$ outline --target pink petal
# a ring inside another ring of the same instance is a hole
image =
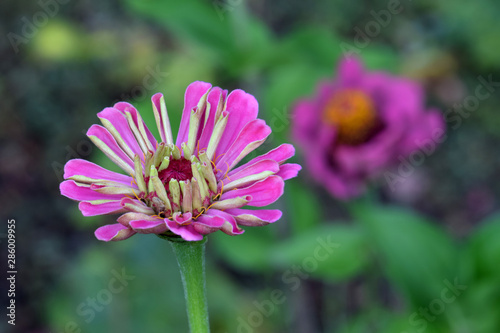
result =
[[[97,125],[92,125],[88,131],[87,136],[97,145],[99,144],[94,141],[94,137],[101,141],[106,147],[98,146],[101,151],[105,154],[116,164],[126,172],[130,174],[134,174],[134,163],[132,159],[121,149],[114,138],[108,130],[101,126]]]
[[[283,144],[278,147],[274,149],[263,155],[259,156],[231,171],[227,174],[231,178],[235,174],[248,167],[260,161],[268,159],[273,160],[281,164],[288,159],[295,155],[295,148],[290,144]]]
[[[216,112],[220,101],[223,105],[227,94],[227,90],[223,90],[218,87],[214,87],[209,93],[207,99],[208,103],[210,103],[210,109],[204,126],[203,127],[198,146],[199,150],[201,150],[208,147],[209,142],[215,126],[215,122],[219,119],[215,119]],[[220,98],[222,94],[222,102]],[[202,119],[202,123],[205,121]],[[207,114],[204,115],[207,117]]]
[[[251,121],[256,119],[258,114],[258,103],[254,96],[243,91],[243,90],[238,89],[231,92],[227,98],[226,105],[226,109],[229,113],[228,117],[228,121],[224,132],[218,145],[215,156],[225,153],[237,138],[243,128]]]
[[[129,103],[125,102],[117,102],[113,107],[118,110],[125,114],[125,112],[129,112],[130,113],[135,124],[138,129],[140,128],[139,121],[140,115],[136,108]],[[155,138],[143,120],[141,118],[142,125],[144,128],[147,138],[151,144],[151,146],[155,148],[156,150],[157,142]]]
[[[298,164],[288,163],[280,166],[280,170],[279,171],[276,175],[281,177],[283,180],[287,180],[295,177],[299,174],[297,173],[303,168]]]
[[[131,212],[127,212],[119,217],[116,221],[123,225],[128,227],[129,226],[131,221],[145,220],[148,221],[154,222],[159,221],[163,221],[163,219],[159,219],[150,215],[145,214],[141,213]]]
[[[143,152],[138,143],[135,136],[130,128],[127,120],[124,114],[120,111],[114,108],[105,108],[104,110],[97,114],[98,118],[106,120],[111,123],[111,124],[118,133],[119,137],[114,138],[132,160],[136,154],[143,159]],[[120,137],[124,141],[120,143]]]
[[[216,163],[216,168],[218,169],[217,176],[219,181],[226,173],[226,171],[230,170],[242,159],[251,152],[261,145],[270,134],[272,129],[261,119],[257,119],[251,121],[243,128],[234,142]]]
[[[372,85],[375,87],[368,86],[368,89],[374,90],[379,95],[383,94],[385,101],[384,105],[379,106],[380,113],[385,122],[404,122],[406,119],[411,121],[413,117],[421,115],[424,108],[425,95],[423,87],[418,83],[409,79],[403,78],[394,78],[385,73],[374,73],[364,78],[363,86]]]
[[[405,138],[404,142],[401,143],[401,153],[405,155],[409,155],[415,151],[423,148],[431,151],[437,148],[443,134],[445,134],[446,128],[445,122],[442,114],[436,110],[432,110],[430,111],[422,111],[421,115],[413,122],[412,130]]]
[[[81,159],[73,159],[68,161],[64,167],[64,178],[76,180],[82,182],[88,182],[109,181],[118,183],[136,188],[131,185],[132,177],[107,170],[91,162]],[[88,181],[84,181],[85,178]]]
[[[184,107],[181,121],[177,137],[176,144],[179,147],[181,147],[182,142],[188,142],[189,128],[190,114],[192,109],[196,107],[201,97],[207,93],[211,87],[210,83],[199,81],[195,81],[188,86],[185,93],[185,98]]]
[[[222,211],[233,208],[239,208],[247,205],[253,199],[252,196],[248,195],[249,196],[240,197],[224,200],[219,200],[215,202],[211,205],[211,208],[220,210]]]
[[[234,209],[229,209],[224,211],[233,216],[238,224],[238,225],[251,226],[262,226],[271,223],[275,222],[281,218],[282,214],[281,210],[252,210],[236,208]]]
[[[98,240],[109,242],[107,241],[117,241],[126,239],[130,237],[136,233],[136,232],[131,229],[124,226],[118,223],[116,224],[106,225],[98,228],[95,232],[95,235]]]
[[[190,224],[193,216],[192,217],[192,213],[188,212],[185,213],[175,212],[172,217],[175,222],[182,225],[183,224]]]
[[[221,229],[222,226],[224,225],[225,221],[224,219],[218,216],[211,216],[204,214],[203,214],[197,218],[193,223],[194,230],[201,234],[209,234]]]
[[[157,219],[156,221],[144,220],[138,220],[130,221],[130,227],[135,231],[138,233],[147,234],[153,233],[156,234],[160,234],[168,230],[168,228],[164,220],[161,220]]]
[[[141,201],[127,197],[123,197],[121,200],[121,206],[128,211],[133,212],[139,213],[147,215],[154,215],[155,213],[153,209]]]
[[[338,70],[340,79],[343,84],[351,84],[356,82],[362,77],[363,73],[363,65],[359,58],[355,56],[351,56],[342,58],[339,63]]]
[[[124,212],[126,210],[121,206],[120,201],[109,201],[111,202],[100,203],[80,202],[78,207],[84,216],[89,216],[104,215]]]
[[[193,225],[180,225],[173,221],[167,220],[166,221],[166,222],[170,230],[174,233],[182,237],[184,240],[189,241],[199,241],[203,239],[203,235],[199,233],[195,230]]]
[[[219,200],[222,200],[239,197],[252,196],[252,199],[248,205],[251,206],[260,207],[268,205],[274,202],[283,194],[284,188],[284,181],[281,177],[277,176],[271,176],[261,181],[257,182],[250,186],[243,188],[235,189],[228,192],[222,194]]]
[[[113,195],[105,194],[93,191],[89,187],[80,185],[80,187],[74,180],[65,180],[60,184],[60,188],[61,194],[71,199],[79,201],[86,201],[109,200],[121,200],[123,197],[123,195]]]
[[[304,100],[300,100],[294,105],[292,113],[293,117],[292,126],[292,136],[296,142],[302,145],[307,142],[314,138],[316,129],[321,118],[318,114],[318,107],[314,101]]]
[[[161,108],[161,104],[160,100],[163,96],[163,94],[161,93],[155,93],[151,98],[151,100],[158,113],[158,116],[160,121],[160,125],[158,125],[158,129],[162,142],[166,142],[166,136],[164,128],[164,119],[162,119]]]
[[[363,191],[362,180],[358,177],[348,177],[331,168],[331,166],[321,150],[321,147],[315,147],[310,150],[306,159],[307,167],[309,170],[309,174],[319,183],[324,185],[335,197],[345,200],[356,196]]]
[[[263,179],[268,177],[269,175],[277,173],[280,171],[280,166],[277,162],[273,160],[268,159],[266,160],[262,160],[255,163],[246,167],[238,172],[226,177],[222,180],[224,184],[224,188],[229,189],[233,187],[242,187],[247,186],[255,182]],[[259,174],[262,175],[259,179]],[[234,184],[237,186],[232,186]]]
[[[223,219],[225,223],[221,226],[221,230],[225,233],[229,235],[236,235],[241,234],[245,231],[243,229],[239,228],[233,216],[225,212],[215,209],[209,209],[205,214],[209,216],[215,216]]]

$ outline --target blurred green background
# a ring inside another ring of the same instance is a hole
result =
[[[428,90],[427,102],[445,112],[456,112],[466,97],[474,94],[480,76],[500,82],[500,2],[482,0],[476,1],[354,1],[216,0],[212,1],[108,0],[57,0],[25,1],[4,0],[0,5],[0,93],[0,206],[3,220],[17,219],[17,326],[7,325],[4,312],[0,324],[1,332],[188,332],[179,271],[169,245],[155,236],[137,236],[127,241],[107,244],[97,241],[92,233],[97,226],[114,222],[115,216],[83,218],[76,204],[58,194],[64,163],[71,158],[83,158],[111,168],[111,163],[85,138],[85,132],[97,120],[96,113],[122,99],[136,105],[151,128],[155,129],[150,98],[156,92],[164,92],[174,129],[178,126],[185,88],[191,81],[202,80],[227,89],[241,88],[258,97],[261,115],[274,131],[259,153],[289,141],[290,111],[296,98],[312,94],[317,80],[331,78],[344,49],[358,54],[370,69],[385,70],[419,80]],[[492,333],[500,332],[500,231],[499,198],[500,94],[496,90],[456,126],[449,123],[447,140],[393,192],[380,180],[364,198],[343,204],[309,181],[306,169],[287,184],[285,196],[273,206],[284,210],[284,218],[272,226],[250,229],[238,238],[219,233],[209,236],[207,259],[208,295],[212,332],[364,332],[411,333],[415,332]],[[6,226],[0,232],[3,277],[6,270]],[[2,277],[2,308],[7,305],[6,280]],[[384,18],[381,14],[394,5],[401,11]],[[329,255],[319,261],[318,248]],[[303,161],[299,151],[294,161]],[[321,247],[326,241],[336,246]]]

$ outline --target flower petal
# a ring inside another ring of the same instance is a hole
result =
[[[216,152],[216,156],[225,153],[237,138],[242,130],[248,123],[257,118],[258,112],[258,103],[254,96],[239,89],[235,89],[229,94],[226,101],[226,109],[229,113],[226,128],[218,145]]]
[[[351,84],[356,82],[362,77],[363,71],[363,65],[359,58],[355,56],[349,56],[341,59],[338,67],[339,77],[343,84]]]
[[[102,183],[111,182],[136,187],[131,185],[132,177],[108,170],[91,162],[81,159],[73,159],[68,161],[64,167],[64,178],[74,180],[83,183]]]
[[[185,93],[184,103],[184,107],[181,121],[177,138],[176,145],[181,148],[181,144],[188,141],[189,129],[189,123],[191,114],[191,110],[196,107],[201,98],[208,92],[211,87],[210,83],[199,81],[195,81],[188,86]]]
[[[121,203],[122,207],[126,209],[127,211],[145,214],[148,215],[153,215],[155,214],[154,210],[142,202],[138,200],[129,198],[130,197],[126,197],[122,198]]]
[[[128,122],[124,114],[120,111],[114,108],[105,108],[104,110],[97,114],[103,125],[112,135],[116,141],[126,154],[132,159],[133,159],[135,155],[143,156],[143,152],[136,139],[132,131],[129,126]]]
[[[224,224],[222,225],[220,230],[229,235],[238,235],[244,233],[244,230],[238,227],[236,221],[232,215],[216,209],[209,209],[205,214],[208,216],[216,216],[221,218],[224,220]]]
[[[180,225],[177,223],[173,221],[167,220],[166,223],[170,230],[171,231],[176,234],[182,237],[184,240],[189,241],[199,241],[203,239],[203,235],[198,232],[195,230],[193,225],[192,224],[188,225]]]
[[[80,202],[78,206],[83,216],[92,216],[112,214],[124,212],[125,210],[121,205],[119,200],[112,200],[114,201],[98,202]]]
[[[302,168],[299,164],[289,163],[280,166],[280,170],[279,171],[276,175],[281,177],[283,180],[287,180],[295,177],[299,174],[298,173]]]
[[[248,195],[249,196],[242,197],[238,197],[224,200],[220,200],[213,203],[210,207],[214,209],[224,210],[232,208],[238,208],[246,205],[253,200],[252,196]]]
[[[225,224],[225,220],[222,218],[218,216],[211,216],[204,214],[202,214],[202,215],[198,217],[196,221],[193,222],[193,224],[194,230],[203,235],[215,232],[215,231],[220,230],[223,225]]]
[[[198,143],[197,149],[201,150],[207,148],[215,126],[215,122],[219,119],[218,118],[217,112],[219,108],[221,111],[224,106],[224,102],[227,95],[227,90],[223,90],[218,87],[214,87],[209,93],[207,98],[210,108],[207,107],[204,120],[203,119],[204,125]]]
[[[191,212],[187,212],[183,213],[179,212],[175,212],[172,217],[175,222],[181,225],[187,225],[191,223],[193,217]]]
[[[238,224],[238,225],[251,226],[262,226],[271,223],[275,222],[281,218],[282,214],[281,210],[252,210],[236,208],[234,209],[229,209],[224,211],[233,216]]]
[[[107,241],[117,241],[126,239],[130,237],[136,233],[136,232],[131,229],[124,226],[118,223],[115,224],[107,225],[100,227],[95,231],[95,235],[98,240],[109,242]]]
[[[235,174],[248,167],[260,161],[268,159],[273,160],[280,164],[281,164],[288,159],[295,155],[295,148],[290,144],[283,144],[278,147],[272,150],[265,154],[259,156],[242,165],[235,169],[230,171],[228,175],[230,178]]]
[[[163,221],[163,219],[159,219],[150,215],[145,214],[141,213],[131,212],[127,212],[119,217],[116,221],[123,225],[128,227],[129,226],[131,221],[143,220],[150,221]]]
[[[238,172],[226,177],[221,181],[225,184],[223,185],[224,190],[230,190],[237,187],[244,187],[249,185],[255,182],[266,178],[269,176],[279,172],[281,170],[280,166],[277,162],[273,160],[268,159],[266,160],[262,160],[255,163],[246,167]]]
[[[241,131],[236,139],[233,143],[220,159],[216,162],[217,176],[219,180],[240,161],[248,154],[261,145],[271,133],[271,129],[262,119],[256,119],[248,123]]]
[[[134,174],[134,163],[132,159],[121,149],[116,141],[109,131],[103,127],[98,125],[92,125],[88,131],[87,135],[96,146],[109,158],[122,169],[129,174]]]
[[[257,182],[250,186],[229,191],[222,194],[219,200],[224,200],[232,198],[241,197],[252,196],[252,199],[248,205],[251,206],[260,207],[268,205],[274,202],[283,194],[284,188],[284,181],[281,177],[277,176],[270,176],[262,181]]]
[[[292,113],[293,119],[291,128],[292,136],[296,142],[302,146],[305,146],[315,137],[317,128],[322,118],[318,115],[318,111],[321,111],[321,108],[318,108],[316,101],[312,101],[304,99],[296,102],[293,108],[293,112]]]
[[[136,108],[129,103],[125,102],[117,102],[113,107],[117,109],[123,113],[123,114],[130,113],[134,122],[134,123],[140,132],[142,138],[145,142],[149,150],[156,151],[157,142],[155,138],[149,129],[146,125]]]
[[[79,201],[87,201],[110,200],[121,200],[123,197],[123,195],[116,194],[112,195],[108,194],[100,193],[92,190],[89,185],[84,184],[80,184],[72,180],[65,180],[60,184],[60,188],[61,194],[71,199]]]
[[[133,188],[130,186],[123,186],[120,184],[98,184],[94,183],[90,185],[90,189],[96,192],[104,194],[111,195],[134,196],[137,192],[138,190]]]
[[[158,130],[160,134],[162,141],[168,144],[173,144],[173,139],[170,122],[168,116],[167,108],[166,107],[163,94],[159,93],[153,95],[151,99],[153,104],[154,114]]]
[[[130,227],[135,231],[138,233],[147,234],[153,233],[156,234],[160,234],[168,230],[168,228],[164,220],[156,219],[155,221],[145,220],[136,220],[130,221]]]

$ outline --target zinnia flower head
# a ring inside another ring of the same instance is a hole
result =
[[[227,91],[203,82],[194,82],[186,90],[183,114],[177,138],[174,142],[163,95],[159,93],[152,97],[153,110],[161,139],[158,143],[145,124],[137,110],[130,104],[121,102],[97,114],[103,126],[93,124],[87,133],[92,142],[127,174],[121,174],[107,170],[93,163],[79,159],[69,160],[64,169],[64,179],[60,187],[62,195],[79,202],[79,208],[84,216],[123,213],[118,219],[118,223],[99,227],[94,234],[102,241],[123,240],[137,233],[150,233],[181,237],[187,241],[203,240],[203,235],[219,230],[231,235],[241,234],[244,230],[238,226],[260,226],[277,221],[282,215],[280,210],[244,210],[243,206],[263,207],[276,201],[283,193],[285,180],[296,176],[301,167],[296,164],[282,164],[295,154],[293,145],[285,144],[236,168],[240,161],[263,143],[272,131],[263,120],[257,118],[258,104],[255,98],[241,90],[234,90],[228,96]]]
[[[435,141],[445,133],[443,117],[437,110],[425,110],[422,86],[406,78],[392,76],[384,72],[366,72],[360,60],[354,57],[342,59],[339,65],[337,79],[319,84],[314,98],[301,100],[294,106],[292,130],[294,139],[303,148],[307,167],[315,180],[326,187],[332,195],[342,199],[347,199],[360,195],[364,190],[368,180],[376,176],[385,169],[396,164],[401,157],[405,157],[421,147],[426,140]]]

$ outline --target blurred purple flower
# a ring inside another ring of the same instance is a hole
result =
[[[128,175],[113,172],[87,161],[79,159],[70,160],[65,166],[64,173],[65,180],[60,187],[61,193],[68,198],[79,201],[79,208],[84,216],[123,213],[118,219],[118,223],[99,227],[95,233],[97,239],[105,241],[126,239],[137,233],[163,234],[180,237],[187,241],[199,241],[204,235],[220,230],[230,235],[242,234],[244,230],[238,226],[260,226],[277,221],[282,215],[281,210],[256,210],[242,209],[243,206],[263,207],[275,202],[283,193],[285,180],[296,176],[301,167],[296,164],[282,164],[295,154],[293,145],[285,144],[236,168],[235,167],[243,158],[262,144],[272,131],[263,120],[257,118],[258,104],[255,98],[241,90],[234,90],[228,95],[227,91],[204,82],[194,82],[186,89],[184,109],[178,136],[174,143],[163,95],[158,93],[152,97],[154,113],[161,139],[159,144],[143,121],[138,111],[129,103],[121,102],[97,114],[103,126],[93,125],[87,133],[89,139]]]
[[[292,133],[294,140],[302,147],[310,175],[319,183],[325,186],[333,196],[343,199],[350,199],[363,193],[368,180],[376,176],[386,168],[397,163],[400,156],[406,156],[419,148],[423,141],[432,139],[437,132],[444,133],[444,119],[438,110],[425,110],[423,89],[420,85],[406,78],[396,77],[384,72],[366,72],[360,60],[354,57],[341,59],[338,69],[338,77],[334,80],[320,83],[313,98],[299,100],[294,107]]]

